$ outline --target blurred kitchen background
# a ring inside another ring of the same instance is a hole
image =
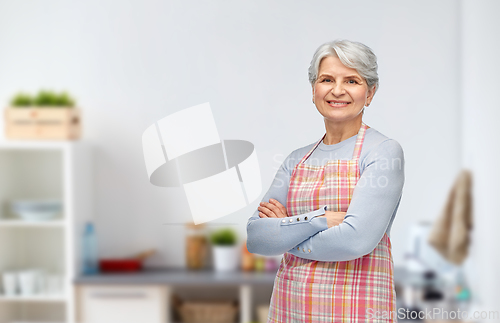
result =
[[[497,96],[500,86],[499,2],[494,0],[344,1],[121,1],[1,0],[0,5],[0,100],[5,108],[1,127],[0,158],[0,323],[15,322],[263,322],[279,258],[252,257],[245,250],[246,224],[261,198],[245,208],[203,226],[190,226],[191,215],[183,189],[151,186],[146,172],[141,139],[143,131],[156,121],[175,112],[205,102],[210,102],[220,138],[248,140],[255,145],[262,175],[262,198],[284,158],[293,150],[316,141],[324,132],[324,124],[312,102],[306,70],[316,48],[326,41],[343,38],[367,43],[378,56],[380,88],[363,121],[403,145],[406,162],[406,179],[402,201],[391,232],[397,285],[398,306],[417,312],[423,308],[462,309],[482,314],[470,322],[495,322],[499,320],[500,214],[498,151],[500,104]],[[61,124],[57,133],[47,133],[42,129],[16,133],[16,128],[35,119]],[[36,105],[72,107],[49,114],[12,107],[32,103]],[[428,243],[431,232],[449,258],[457,262],[448,261]],[[216,254],[238,262],[216,264]],[[233,245],[237,256],[230,255],[228,245]],[[460,232],[452,241],[442,237]],[[19,140],[24,136],[41,139]],[[215,251],[222,244],[226,251]]]

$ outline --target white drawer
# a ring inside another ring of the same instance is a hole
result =
[[[78,299],[79,305],[79,322],[84,323],[166,323],[166,309],[167,303],[165,289],[161,287],[151,286],[80,286]]]

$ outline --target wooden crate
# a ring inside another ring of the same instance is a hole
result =
[[[79,139],[81,134],[81,121],[80,110],[76,108],[37,108],[5,108],[5,132],[6,138],[11,139],[40,140],[72,140]]]

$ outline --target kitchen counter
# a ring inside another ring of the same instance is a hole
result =
[[[77,285],[117,285],[132,284],[153,285],[157,284],[164,285],[192,285],[196,286],[201,285],[207,286],[214,285],[272,285],[276,276],[276,272],[246,272],[240,271],[219,273],[209,269],[198,271],[182,269],[144,269],[144,271],[127,273],[101,273],[94,275],[82,275],[77,277],[72,281]],[[400,268],[395,268],[395,279],[396,283],[404,281],[406,277],[405,271]]]
[[[241,271],[229,272],[216,272],[210,269],[198,271],[183,269],[173,269],[164,268],[160,269],[145,269],[139,272],[125,273],[101,273],[94,275],[82,275],[73,279],[78,295],[79,312],[86,316],[96,315],[100,317],[104,313],[118,315],[122,312],[109,309],[110,304],[115,304],[117,309],[124,307],[123,302],[135,302],[136,306],[143,306],[144,313],[157,313],[161,322],[173,322],[173,314],[172,295],[179,292],[184,287],[194,287],[197,292],[197,287],[208,287],[207,291],[213,289],[209,287],[217,287],[226,286],[238,289],[238,300],[241,308],[239,322],[244,323],[251,321],[255,309],[253,303],[257,300],[256,296],[263,291],[260,287],[267,289],[266,294],[274,283],[276,272],[245,272]],[[396,284],[407,279],[405,271],[395,267],[395,278]],[[148,308],[154,305],[158,307],[156,312]],[[107,321],[121,321],[115,318]]]
[[[142,271],[130,273],[101,273],[94,275],[84,275],[76,277],[73,281],[76,285],[159,285],[205,286],[216,285],[218,286],[225,285],[272,285],[276,276],[276,272],[244,272],[240,271],[230,272],[217,272],[210,270],[193,271],[182,269],[146,269]]]

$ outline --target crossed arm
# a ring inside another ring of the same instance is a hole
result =
[[[346,213],[318,210],[305,214],[289,218],[284,206],[288,190],[289,172],[282,166],[278,172],[270,189],[264,197],[263,202],[248,221],[247,228],[248,237],[247,246],[250,252],[266,255],[277,255],[287,252],[306,259],[325,261],[345,261],[355,259],[371,252],[383,236],[395,215],[401,199],[404,177],[404,156],[401,147],[396,141],[389,140],[382,143],[376,153],[367,157],[361,177],[356,186],[348,209]],[[305,216],[308,220],[304,221]]]
[[[285,167],[286,163],[283,163],[278,171],[270,188],[264,197],[262,203],[266,203],[267,207],[261,212],[269,216],[259,216],[260,212],[258,208],[247,222],[247,247],[250,252],[268,256],[274,256],[283,254],[293,247],[309,238],[320,231],[328,229],[327,220],[321,216],[325,214],[325,206],[319,209],[309,213],[289,218],[286,209],[283,205],[287,198],[289,180],[290,176],[289,172]],[[270,203],[264,201],[270,201]]]

